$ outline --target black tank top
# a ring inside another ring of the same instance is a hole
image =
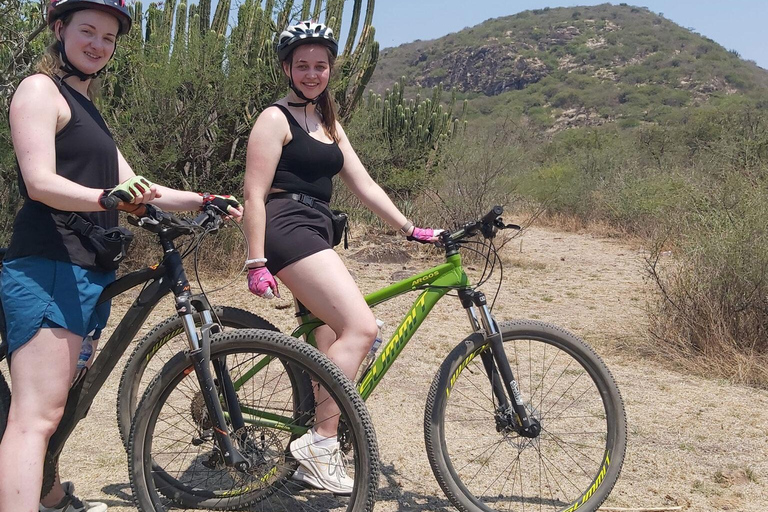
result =
[[[86,187],[100,189],[111,188],[119,184],[117,147],[106,124],[93,103],[56,77],[54,81],[68,104],[71,112],[71,120],[55,135],[56,169],[57,174]],[[71,212],[63,212],[29,198],[21,172],[17,168],[19,188],[24,202],[14,221],[12,238],[4,260],[10,260],[26,256],[39,256],[54,260],[70,262],[89,269],[102,270],[96,265],[95,256],[88,242],[79,234],[64,225]],[[108,229],[118,225],[118,211],[100,211],[96,212],[76,212],[92,223]]]
[[[310,136],[299,124],[286,107],[278,104],[274,104],[284,113],[289,123],[292,139],[289,143],[283,146],[281,156],[276,169],[272,187],[295,193],[304,193],[326,202],[330,202],[332,191],[332,177],[340,172],[344,163],[344,157],[337,143],[324,143]]]

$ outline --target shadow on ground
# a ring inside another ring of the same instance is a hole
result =
[[[432,496],[403,489],[401,482],[408,481],[395,469],[393,464],[381,466],[381,475],[377,498],[377,507],[388,511],[392,510],[412,512],[426,511],[435,512],[451,512],[456,511],[444,495]],[[101,491],[114,499],[99,499],[110,507],[134,507],[131,491],[130,484],[126,483],[117,483],[104,486]],[[298,487],[295,491],[301,491]]]
[[[413,512],[418,511],[449,512],[453,512],[456,510],[444,495],[434,496],[403,489],[401,482],[409,480],[397,471],[392,464],[382,464],[380,481],[377,502],[380,506],[386,503],[385,510],[392,510]]]

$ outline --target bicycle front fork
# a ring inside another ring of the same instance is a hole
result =
[[[215,382],[210,370],[210,336],[220,332],[220,327],[212,318],[210,305],[204,297],[199,296],[181,295],[176,300],[177,313],[181,316],[190,347],[190,353],[205,405],[213,425],[213,435],[226,465],[244,472],[249,470],[250,464],[234,445],[228,432],[228,428],[221,402],[218,395],[216,382],[217,380],[234,432],[245,425],[235,391],[225,361],[217,358],[213,363],[216,380]],[[200,337],[198,333],[192,312],[194,308],[201,316]]]
[[[485,295],[481,292],[469,289],[459,290],[459,297],[469,317],[470,322],[475,331],[483,329],[485,333],[485,337],[491,348],[490,352],[486,350],[481,353],[481,358],[493,392],[498,404],[496,418],[497,430],[502,431],[511,428],[524,437],[535,438],[540,434],[541,428],[539,421],[529,415],[524,403],[519,386],[515,378],[505,352],[501,333],[488,308]]]

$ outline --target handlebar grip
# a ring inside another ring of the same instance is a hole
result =
[[[498,205],[492,208],[481,220],[482,223],[487,225],[489,224],[493,224],[496,218],[498,218],[503,212],[503,207]]]
[[[126,191],[122,190],[114,190],[106,197],[111,198],[116,198],[116,199],[124,202],[129,203],[134,199],[132,195]]]
[[[113,195],[105,195],[100,198],[100,205],[107,210],[113,210],[117,209],[117,208],[120,203],[120,199]]]

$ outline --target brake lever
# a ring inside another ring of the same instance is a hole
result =
[[[138,220],[136,225],[139,226],[146,226],[144,225],[155,226],[160,225],[163,219],[162,210],[150,204],[145,204],[145,213]]]
[[[505,224],[503,220],[499,217],[494,220],[494,223],[497,228],[502,229],[513,229],[518,231],[522,231],[522,227],[518,225],[514,224]]]

